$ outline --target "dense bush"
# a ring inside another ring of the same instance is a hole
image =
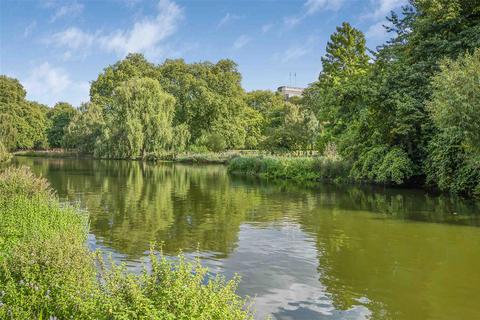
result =
[[[428,156],[425,166],[428,182],[435,184],[442,190],[469,195],[478,194],[480,190],[480,63],[480,48],[472,54],[467,54],[455,61],[445,60],[441,66],[441,71],[432,81],[433,90],[432,99],[427,105],[436,128],[436,133],[428,146]]]
[[[49,199],[53,198],[55,193],[46,179],[39,177],[32,173],[28,167],[24,166],[18,167],[10,166],[0,173],[0,197],[7,199],[16,196],[24,196],[30,198],[35,196]]]
[[[250,175],[255,175],[267,178],[278,179],[290,179],[298,181],[332,181],[339,182],[348,180],[350,165],[346,162],[339,159],[331,159],[324,157],[300,157],[296,158],[292,157],[238,157],[231,160],[228,168],[229,172],[236,173],[240,173]]]
[[[227,144],[225,139],[221,134],[217,133],[207,133],[203,135],[197,140],[197,145],[202,146],[204,146],[208,151],[219,152],[223,151],[227,148]]]
[[[87,233],[87,215],[75,208],[59,203],[43,179],[35,178],[26,168],[9,169],[0,175],[0,319],[7,319],[223,319],[253,319],[246,301],[235,294],[239,278],[227,281],[220,276],[212,277],[199,261],[189,262],[181,255],[173,262],[162,255],[157,256],[152,247],[150,258],[152,270],[138,275],[126,272],[123,266],[103,262],[100,254],[90,253],[85,245]]]

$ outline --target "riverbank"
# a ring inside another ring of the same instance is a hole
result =
[[[137,318],[160,319],[253,319],[247,301],[235,294],[239,278],[227,281],[220,277],[211,277],[199,261],[189,262],[180,254],[174,263],[163,256],[158,257],[153,246],[150,250],[150,260],[151,272],[138,274],[127,273],[123,266],[117,266],[111,261],[103,261],[101,252],[91,253],[85,245],[88,232],[88,216],[86,212],[59,202],[54,192],[45,179],[36,177],[27,167],[11,167],[0,173],[0,285],[0,319],[118,319]]]
[[[148,155],[143,159],[130,159],[128,160],[140,161],[161,162],[159,161],[172,162],[188,163],[209,164],[228,164],[233,159],[237,157],[248,156],[258,156],[262,154],[261,152],[252,150],[228,150],[230,151],[218,152],[205,152],[201,153],[197,152],[165,153],[158,155]],[[63,158],[68,159],[72,158],[85,159],[96,159],[93,154],[86,154],[75,151],[71,151],[60,149],[55,149],[53,150],[23,150],[14,152],[15,157],[16,156],[52,158]]]
[[[343,160],[324,157],[292,157],[270,156],[264,157],[237,157],[231,160],[228,165],[229,172],[233,174],[238,174],[258,176],[264,178],[291,180],[299,182],[314,182],[325,181],[337,183],[342,183],[351,182],[349,175],[351,167],[349,163]]]
[[[62,158],[69,159],[73,158],[86,159],[92,159],[94,158],[92,154],[86,154],[80,153],[74,150],[70,151],[62,149],[54,149],[50,150],[21,150],[13,152],[14,156],[37,157],[48,158]]]

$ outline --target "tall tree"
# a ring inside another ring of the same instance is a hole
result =
[[[78,113],[76,113],[65,130],[65,135],[63,141],[65,148],[75,148],[84,153],[94,153],[94,151],[97,140],[100,136],[104,125],[103,108],[97,104],[90,102],[81,105]]]
[[[480,197],[480,47],[472,55],[468,54],[456,60],[445,60],[441,66],[441,72],[433,78],[432,85],[433,90],[432,97],[427,106],[437,130],[429,145],[429,152],[426,164],[426,170],[428,181],[437,185],[441,189],[470,195],[475,193]]]
[[[247,106],[244,100],[244,92],[241,86],[241,76],[237,69],[237,65],[232,60],[221,60],[214,64],[209,62],[187,64],[182,60],[167,60],[163,65],[159,66],[159,80],[163,88],[176,98],[175,117],[174,121],[175,125],[186,123],[191,134],[191,139],[193,143],[214,131],[224,138],[229,148],[241,148],[245,145],[246,132],[242,123],[244,119]]]
[[[100,73],[97,79],[92,82],[90,89],[90,100],[98,105],[105,107],[112,103],[114,89],[123,82],[136,77],[146,77],[154,79],[158,78],[156,75],[157,73],[154,64],[148,62],[142,54],[135,53],[133,54],[128,54],[126,58],[104,69],[102,73]]]
[[[64,146],[64,140],[65,130],[78,112],[73,106],[68,103],[64,102],[58,102],[54,107],[47,112],[47,116],[51,124],[47,131],[49,146],[55,148],[59,148]]]
[[[330,40],[327,44],[325,56],[321,58],[322,64],[322,71],[320,75],[320,80],[326,80],[330,82],[336,83],[348,77],[359,74],[364,73],[368,66],[369,57],[366,52],[366,41],[363,33],[345,21],[341,26],[336,28],[336,32],[331,35]]]
[[[46,134],[48,123],[46,116],[47,107],[37,103],[25,100],[26,92],[18,80],[1,75],[0,78],[0,139],[8,150],[38,148],[44,148],[48,146]]]
[[[119,85],[114,91],[112,103],[105,111],[105,122],[100,139],[94,152],[99,156],[109,158],[143,158],[149,153],[158,153],[170,145],[172,138],[172,124],[175,101],[174,97],[164,91],[156,80],[145,78],[134,78]]]

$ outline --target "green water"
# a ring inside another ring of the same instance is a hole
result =
[[[480,319],[480,203],[456,198],[432,196],[420,190],[378,189],[363,187],[344,187],[322,186],[315,188],[229,176],[224,166],[198,166],[174,164],[145,164],[140,162],[17,158],[16,162],[30,166],[49,180],[62,199],[75,202],[91,212],[91,232],[88,243],[92,249],[99,248],[111,253],[116,260],[125,262],[132,270],[140,270],[151,241],[163,241],[165,253],[175,255],[182,248],[189,257],[198,254],[213,273],[222,272],[229,277],[238,272],[242,277],[240,294],[253,295],[259,319],[267,315],[279,319]]]

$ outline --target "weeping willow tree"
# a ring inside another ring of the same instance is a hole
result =
[[[107,158],[118,158],[129,159],[144,158],[147,154],[160,152],[168,147],[172,140],[172,122],[174,114],[175,98],[163,90],[158,81],[148,78],[134,78],[120,84],[114,91],[112,102],[104,108],[105,123],[95,149],[96,156]]]

